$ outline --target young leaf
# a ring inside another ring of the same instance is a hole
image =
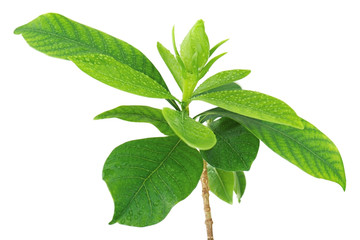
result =
[[[216,143],[216,138],[213,132],[207,127],[198,122],[191,118],[183,112],[173,110],[168,108],[163,108],[163,114],[166,120],[174,132],[188,145],[193,148],[198,148],[202,150],[206,150],[212,148]]]
[[[146,106],[121,106],[105,112],[98,115],[93,119],[97,120],[100,119],[113,118],[117,118],[128,121],[133,122],[143,122],[152,124],[160,130],[163,134],[168,135],[175,135],[163,116],[161,111],[162,110]]]
[[[199,74],[198,79],[200,79],[206,75],[206,74],[214,63],[220,58],[226,54],[226,52],[221,54],[220,54],[211,59],[202,69]]]
[[[173,26],[172,31],[172,41],[173,47],[175,54],[176,59],[178,62],[181,68],[182,72],[185,72],[186,71],[185,66],[181,58],[176,45],[175,34],[175,26]]]
[[[163,79],[158,71],[146,56],[137,49],[125,42],[100,31],[71,20],[59,14],[53,13],[49,13],[40,16],[34,20],[16,29],[14,33],[21,34],[30,46],[50,56],[69,60],[70,57],[86,54],[100,54],[109,56],[123,64],[127,65],[137,71],[146,75],[158,83],[167,90],[168,89]]]
[[[207,79],[195,90],[193,94],[196,95],[221,86],[224,85],[228,84],[241,79],[245,77],[249,74],[250,74],[250,70],[230,70],[226,71],[220,72],[214,75]]]
[[[288,105],[280,100],[270,96],[257,92],[245,90],[235,90],[229,91],[216,92],[205,94],[200,95],[193,97],[193,100],[201,100],[239,114],[250,117],[262,120],[276,123],[286,125],[297,128],[303,128],[300,118],[296,114]]]
[[[226,118],[222,118],[218,120],[210,123],[209,126],[216,135],[217,142],[215,146],[208,150],[201,151],[203,158],[214,167],[228,171],[245,171],[250,170],[251,164],[255,160],[259,147],[259,139],[257,138],[243,126],[233,120]]]
[[[154,98],[176,99],[166,89],[153,79],[142,73],[137,71],[125,64],[120,63],[113,58],[106,55],[98,54],[84,54],[82,55],[67,57],[72,61],[84,72],[96,79],[108,85],[121,90],[142,96]]]
[[[304,129],[299,129],[250,118],[221,109],[213,109],[203,114],[208,115],[219,115],[230,118],[238,122],[244,126],[276,153],[312,176],[332,181],[338,183],[345,191],[346,185],[346,181],[345,172],[341,156],[335,144],[324,134],[314,126],[305,120],[301,119]]]
[[[157,46],[157,48],[163,60],[172,74],[177,83],[181,90],[183,90],[183,81],[182,70],[180,65],[176,59],[173,54],[160,43],[158,41]]]
[[[178,138],[174,136],[173,137],[151,138],[131,141],[123,144],[114,149],[106,161],[103,170],[103,178],[107,185],[113,198],[115,206],[115,212],[112,220],[110,224],[118,223],[132,226],[137,226],[141,227],[155,224],[163,220],[175,204],[184,199],[193,191],[199,181],[203,165],[201,157],[198,151],[189,147]]]
[[[235,183],[234,186],[234,191],[237,196],[237,197],[239,204],[244,193],[246,186],[246,180],[245,175],[243,171],[236,171],[238,172],[233,172],[234,176]]]
[[[198,70],[203,67],[206,63],[209,57],[209,51],[210,47],[208,38],[205,32],[205,28],[203,20],[198,20],[186,36],[181,44],[180,48],[180,52],[181,58],[188,72],[194,73],[194,67]],[[196,57],[195,61],[196,65],[194,66],[194,56]]]
[[[235,179],[234,178],[234,173],[229,171],[225,171],[214,167],[208,164],[207,167],[209,183],[209,187],[211,191],[212,192],[218,197],[222,200],[230,204],[234,203],[233,202],[233,195]]]
[[[229,40],[230,39],[225,39],[227,40],[224,40],[215,45],[214,47],[210,49],[209,56],[209,57],[223,44]]]

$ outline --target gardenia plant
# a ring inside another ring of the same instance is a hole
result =
[[[173,30],[173,54],[159,42],[156,47],[183,94],[181,100],[172,95],[160,73],[146,56],[129,44],[107,34],[71,20],[59,14],[49,13],[40,16],[34,20],[16,29],[14,34],[21,34],[30,46],[50,56],[72,61],[85,73],[102,82],[117,89],[145,97],[165,99],[173,109],[167,108],[159,109],[147,106],[120,106],[100,114],[94,119],[116,118],[133,122],[145,122],[153,125],[165,136],[130,141],[122,144],[114,149],[106,160],[103,170],[103,178],[109,189],[115,204],[115,211],[110,224],[118,223],[133,226],[143,227],[155,224],[163,220],[174,205],[188,197],[201,180],[208,239],[213,239],[211,215],[209,201],[209,188],[218,197],[228,203],[232,203],[234,191],[239,202],[244,193],[246,183],[244,172],[249,170],[257,154],[260,140],[276,153],[310,175],[335,182],[345,190],[346,181],[343,163],[338,150],[331,140],[314,126],[300,117],[283,101],[262,93],[243,89],[234,82],[247,76],[251,70],[236,69],[223,71],[209,77],[200,83],[211,67],[224,53],[211,58],[215,52],[226,40],[222,41],[211,48],[202,20],[197,21],[183,40],[178,52]],[[218,107],[203,112],[191,117],[189,108],[191,101],[203,101]]]

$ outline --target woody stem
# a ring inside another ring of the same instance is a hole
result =
[[[204,208],[205,218],[205,222],[207,233],[207,240],[212,240],[214,239],[213,234],[213,228],[212,230],[213,221],[211,216],[211,212],[209,200],[209,188],[207,170],[207,164],[205,160],[203,162],[203,171],[201,177],[202,191],[202,195]]]

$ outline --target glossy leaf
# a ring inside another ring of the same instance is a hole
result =
[[[219,87],[217,87],[202,93],[200,94],[205,94],[215,92],[223,91],[238,90],[242,90],[241,86],[236,83],[229,83],[224,85],[223,85]]]
[[[235,121],[227,118],[223,118],[210,123],[209,126],[216,135],[217,142],[215,146],[208,150],[201,151],[203,158],[214,167],[228,171],[245,171],[250,170],[251,164],[256,158],[259,147],[259,139],[256,137],[244,127]]]
[[[120,106],[113,109],[105,112],[98,115],[93,119],[97,120],[99,119],[114,118],[118,118],[126,121],[135,122],[143,122],[152,124],[160,130],[163,134],[168,135],[174,135],[174,133],[166,121],[162,114],[162,110],[146,106]]]
[[[250,74],[250,70],[230,70],[226,71],[220,72],[212,76],[207,79],[195,90],[193,94],[196,95],[207,91],[216,88],[233,82],[241,79],[245,77],[249,74]]]
[[[207,127],[198,122],[191,118],[183,112],[173,110],[168,108],[163,108],[163,114],[166,120],[174,132],[188,145],[193,148],[197,148],[202,150],[206,150],[212,148],[216,143],[216,138],[213,132]]]
[[[157,48],[163,60],[167,66],[177,83],[181,90],[183,90],[183,83],[182,70],[180,65],[173,54],[160,43],[158,41],[157,46]]]
[[[199,74],[198,79],[200,79],[206,75],[206,74],[214,63],[219,59],[226,54],[227,54],[226,52],[221,54],[220,54],[214,57],[210,60],[208,62],[202,69]]]
[[[229,40],[230,39],[225,39],[227,40],[224,40],[220,42],[210,49],[209,56],[209,57],[223,44]]]
[[[205,28],[203,20],[198,20],[191,29],[186,36],[181,44],[180,48],[180,52],[181,58],[188,72],[193,73],[205,65],[209,57],[209,53],[210,47],[208,38],[205,32]],[[195,71],[193,70],[195,66]]]
[[[292,109],[285,103],[280,100],[275,98],[268,95],[257,92],[245,90],[234,90],[232,91],[226,91],[216,92],[205,94],[200,95],[193,97],[193,100],[201,100],[220,107],[233,112],[246,116],[262,120],[276,123],[291,126],[297,128],[303,128],[302,123],[300,119]]]
[[[208,164],[207,167],[209,183],[209,187],[211,191],[212,192],[218,197],[222,200],[230,204],[232,204],[233,200],[233,196],[234,186],[235,181],[233,172],[221,170],[214,167]]]
[[[235,183],[234,184],[234,191],[237,196],[238,201],[240,204],[241,200],[241,199],[245,191],[246,185],[246,180],[245,175],[243,171],[236,171],[238,172],[233,172],[234,176]]]
[[[244,126],[276,153],[312,176],[332,181],[338,183],[345,191],[346,185],[346,178],[342,159],[338,150],[334,143],[324,134],[314,126],[305,120],[301,119],[304,129],[299,129],[246,117],[221,109],[213,109],[203,114],[206,115],[219,115],[230,118],[238,122]]]
[[[112,220],[110,224],[118,223],[133,226],[143,227],[155,224],[163,220],[175,204],[184,199],[191,193],[196,186],[201,176],[203,163],[200,154],[196,150],[189,147],[178,138],[174,136],[172,137],[156,138],[151,138],[131,141],[123,144],[114,149],[106,161],[103,171],[103,178],[107,185],[113,198],[115,206],[115,212]]]
[[[113,58],[123,64],[125,64],[137,71],[146,75],[160,84],[163,88],[168,89],[163,79],[158,71],[146,56],[137,49],[125,42],[100,31],[69,19],[59,14],[53,13],[47,13],[20,27],[15,30],[15,34],[21,34],[30,46],[50,56],[69,60],[69,57],[77,56],[85,54],[102,54]]]
[[[113,58],[106,55],[98,54],[85,54],[83,55],[67,57],[72,61],[84,72],[96,79],[108,85],[121,90],[142,96],[154,98],[158,98],[175,99],[169,92],[158,83],[146,75],[133,69],[127,65],[117,61]]]

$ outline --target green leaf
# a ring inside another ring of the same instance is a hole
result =
[[[180,52],[181,58],[188,72],[194,73],[194,62],[196,63],[195,68],[198,69],[202,68],[206,63],[209,57],[209,51],[210,47],[208,38],[205,32],[205,28],[203,20],[198,20],[186,36],[181,44],[180,48]],[[195,56],[195,61],[193,60]]]
[[[106,161],[103,171],[103,178],[107,185],[113,198],[115,206],[115,212],[112,220],[110,224],[118,223],[133,226],[143,227],[155,224],[163,220],[167,215],[173,206],[188,196],[196,186],[201,176],[203,164],[200,154],[196,150],[189,147],[176,137],[155,138],[151,138],[131,141],[123,144],[114,149]]]
[[[234,176],[233,172],[226,171],[219,169],[216,168],[208,164],[207,167],[209,183],[209,187],[211,191],[212,192],[218,197],[222,200],[230,204],[232,204],[233,200],[233,194],[235,179],[234,181]]]
[[[117,118],[128,121],[133,122],[143,122],[152,124],[160,130],[163,134],[168,135],[174,135],[174,133],[166,121],[162,114],[162,110],[146,106],[120,106],[113,109],[105,112],[98,115],[93,119],[97,120],[100,119],[113,118]]]
[[[222,118],[218,120],[210,123],[209,126],[216,135],[217,143],[213,148],[205,151],[201,151],[203,158],[214,167],[228,171],[245,171],[250,170],[251,164],[256,158],[259,147],[259,139],[257,138],[243,126],[233,120],[226,118]]]
[[[172,31],[172,41],[173,47],[175,54],[176,59],[178,62],[181,68],[182,72],[186,72],[185,66],[181,58],[176,45],[175,34],[175,26],[173,26]]]
[[[305,120],[301,119],[304,129],[298,129],[286,126],[250,118],[221,109],[213,109],[203,114],[206,115],[219,115],[230,118],[238,122],[244,126],[276,153],[312,176],[332,181],[338,183],[345,191],[346,185],[346,181],[345,172],[341,156],[335,144],[324,134],[314,126]]]
[[[21,34],[30,46],[50,56],[68,60],[77,56],[93,54],[99,54],[108,56],[136,71],[145,75],[160,85],[166,90],[168,89],[163,79],[158,71],[148,58],[138,50],[129,44],[125,42],[100,31],[76,22],[58,14],[53,13],[49,13],[40,16],[34,20],[18,28],[13,32],[16,34]]]
[[[225,39],[227,40],[224,40],[215,45],[214,47],[210,49],[209,56],[209,57],[223,44],[229,40],[230,39]]]
[[[241,79],[247,76],[252,71],[248,70],[230,70],[226,71],[220,72],[214,75],[207,79],[195,90],[193,94],[196,95],[207,91],[221,86],[227,84],[228,84]]]
[[[96,79],[108,85],[121,90],[142,96],[154,98],[159,98],[176,99],[168,91],[155,81],[146,75],[133,69],[127,65],[117,61],[113,58],[106,55],[98,54],[87,54],[85,55],[73,56],[68,58],[72,61],[84,72]]]
[[[227,54],[226,52],[221,54],[220,54],[216,56],[210,60],[209,61],[202,69],[199,75],[198,79],[200,79],[206,75],[206,74],[214,63],[220,58],[226,54]]]
[[[288,105],[280,100],[275,98],[268,95],[257,92],[245,90],[235,90],[229,91],[216,92],[205,94],[199,95],[192,98],[194,100],[201,100],[220,107],[233,112],[246,116],[262,120],[276,123],[291,126],[297,128],[303,128],[300,118],[296,114]]]
[[[193,148],[198,148],[202,150],[206,150],[212,148],[216,143],[216,138],[213,132],[207,127],[198,122],[191,118],[183,112],[173,110],[168,108],[163,108],[163,114],[166,120],[174,132],[188,145]]]
[[[174,55],[160,43],[158,41],[157,46],[158,50],[163,60],[167,66],[177,83],[181,90],[183,90],[183,82],[182,71],[181,67],[177,61]]]
[[[219,87],[217,87],[202,93],[200,94],[205,94],[215,92],[223,91],[238,90],[242,90],[241,86],[236,83],[229,83],[224,85],[223,85]]]
[[[238,172],[233,172],[234,176],[235,183],[234,186],[234,191],[237,196],[238,201],[240,204],[241,200],[241,199],[245,191],[246,185],[246,180],[245,175],[243,171],[236,171]]]

